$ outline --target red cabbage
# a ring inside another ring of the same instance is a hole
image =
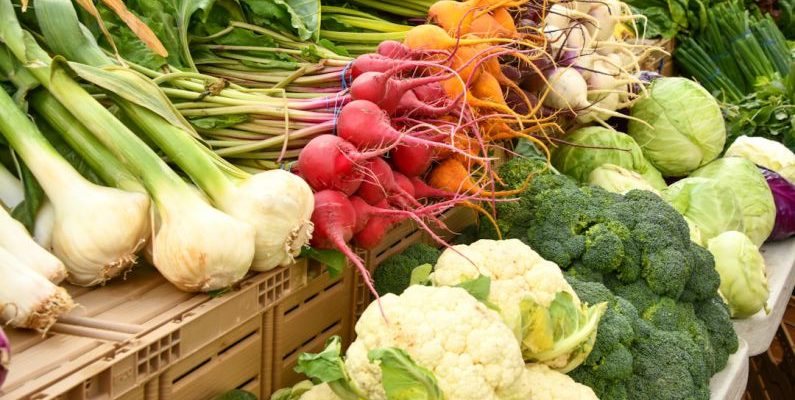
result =
[[[773,195],[776,208],[776,215],[774,228],[768,240],[780,240],[795,235],[795,186],[776,172],[760,167],[761,170]]]
[[[10,344],[5,334],[0,327],[0,389],[4,381],[8,372],[8,368],[10,360]]]

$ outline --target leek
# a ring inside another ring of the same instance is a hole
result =
[[[29,234],[24,225],[12,217],[0,206],[0,246],[5,248],[23,263],[45,278],[54,283],[60,283],[66,276],[67,272],[63,263],[57,258],[34,241]]]
[[[67,292],[30,269],[4,248],[0,247],[0,321],[13,327],[36,329],[45,331],[54,324],[58,316],[74,308],[74,304]]]
[[[91,96],[60,65],[54,65],[49,57],[38,45],[30,34],[20,27],[10,0],[0,0],[0,36],[14,55],[60,103],[133,173],[140,179],[152,197],[158,212],[159,222],[152,245],[154,265],[167,279],[180,289],[188,291],[209,291],[227,287],[244,277],[252,261],[254,252],[254,231],[250,225],[239,221],[211,207],[137,136]]]
[[[21,181],[20,181],[0,163],[0,202],[2,202],[5,207],[12,209],[24,200],[24,190]]]
[[[67,266],[69,282],[79,285],[88,286],[100,284],[122,273],[136,262],[136,252],[142,248],[148,235],[148,222],[149,198],[144,195],[101,186],[91,183],[82,176],[55,150],[5,91],[0,90],[0,130],[34,175],[53,204],[55,215],[52,244],[54,254]]]
[[[250,224],[255,231],[255,251],[252,269],[262,271],[293,263],[295,258],[310,238],[313,226],[310,220],[314,205],[314,199],[310,187],[300,178],[283,170],[271,170],[251,176],[215,156],[185,130],[170,123],[154,112],[118,96],[111,96],[133,123],[164,151],[169,158],[182,168],[208,196],[219,209],[243,222]],[[49,38],[55,50],[96,67],[113,66],[112,60],[102,54],[102,50],[92,42],[67,41],[59,39],[78,35],[80,25],[71,2],[67,0],[42,0],[37,3],[36,12],[45,37]],[[146,78],[135,74],[127,74],[136,78],[128,80],[139,86],[141,93],[159,93],[159,88]],[[83,74],[92,73],[92,68],[81,67]]]

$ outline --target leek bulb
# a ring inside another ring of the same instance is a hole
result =
[[[57,286],[29,268],[5,249],[0,246],[0,322],[14,327],[36,329],[45,331],[56,322],[57,317],[73,308],[74,304],[71,298],[63,288]]]

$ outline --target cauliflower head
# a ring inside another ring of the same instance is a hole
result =
[[[591,388],[585,385],[575,382],[571,377],[558,371],[553,370],[543,364],[528,364],[525,369],[521,380],[522,388],[516,391],[526,396],[521,399],[523,400],[529,399],[534,400],[599,400]]]
[[[417,364],[433,373],[446,398],[461,400],[501,400],[507,397],[502,394],[514,390],[522,376],[524,368],[521,352],[511,331],[502,321],[499,315],[471,296],[464,289],[452,287],[431,287],[415,285],[408,288],[399,296],[389,294],[381,298],[382,313],[377,302],[372,303],[364,312],[355,327],[358,337],[351,345],[346,354],[345,366],[352,380],[369,400],[387,400],[382,383],[381,368],[367,356],[371,351],[384,348],[399,348],[405,350]]]
[[[332,390],[328,384],[323,383],[312,387],[311,389],[301,395],[301,397],[297,400],[338,400],[340,399]]]
[[[489,277],[491,281],[488,301],[496,305],[504,321],[521,343],[524,357],[530,361],[545,363],[551,367],[566,372],[575,368],[588,356],[593,345],[599,320],[606,306],[602,304],[590,308],[582,304],[575,292],[566,280],[560,268],[554,263],[543,258],[531,248],[518,239],[498,240],[483,239],[468,245],[458,245],[443,251],[429,279],[435,286],[455,286],[482,276]],[[556,331],[557,326],[563,327]]]

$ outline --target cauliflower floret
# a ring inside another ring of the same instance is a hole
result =
[[[308,391],[302,394],[298,400],[341,400],[331,389],[328,384],[322,383],[324,384],[317,385],[313,387]]]
[[[523,374],[524,366],[520,350],[511,332],[496,313],[479,302],[462,288],[411,286],[399,296],[389,294],[381,298],[381,304],[388,321],[384,320],[377,302],[372,303],[365,311],[356,325],[357,340],[347,350],[345,364],[351,378],[370,400],[385,400],[386,396],[381,383],[381,368],[367,359],[369,351],[380,348],[397,347],[406,351],[417,364],[429,370],[436,376],[439,386],[447,398],[459,400],[501,400],[499,393],[515,386]]]
[[[504,321],[524,347],[522,350],[529,359],[534,359],[532,355],[543,352],[552,346],[551,338],[531,335],[523,331],[522,301],[529,298],[541,308],[548,308],[561,292],[571,295],[572,309],[581,309],[582,305],[578,297],[566,280],[560,268],[554,263],[543,258],[531,248],[517,239],[495,241],[483,239],[468,245],[457,245],[444,251],[438,260],[430,279],[435,286],[453,286],[475,279],[479,276],[488,276],[491,280],[490,292],[488,300],[497,306]],[[583,352],[579,348],[541,361],[554,368],[570,370],[580,363],[588,353],[595,337],[595,324],[591,324],[594,330],[588,337],[584,337],[580,343],[586,346],[587,351]],[[595,310],[598,314],[594,322],[598,323],[601,312]]]
[[[508,395],[504,397],[504,400],[599,400],[591,388],[576,382],[572,378],[565,374],[551,369],[543,364],[528,364],[523,373],[522,377]]]

